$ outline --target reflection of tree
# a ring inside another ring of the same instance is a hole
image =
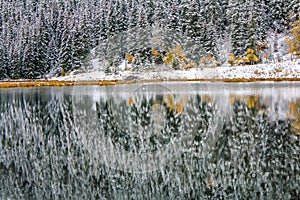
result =
[[[293,120],[292,124],[296,132],[296,134],[300,135],[300,99],[297,99],[297,100],[293,102],[289,102],[289,112],[287,114],[287,118],[289,118],[293,119]]]
[[[127,151],[133,152],[145,151],[153,151],[157,150],[167,143],[169,143],[172,137],[177,137],[179,127],[181,123],[180,116],[176,113],[176,109],[172,109],[165,101],[157,102],[157,99],[152,98],[147,98],[144,96],[140,96],[138,102],[134,102],[131,98],[127,101],[124,101],[118,104],[112,99],[105,101],[97,102],[96,105],[98,116],[100,120],[100,126],[103,126],[103,132],[107,137],[111,138],[114,144]],[[160,108],[155,108],[158,104],[164,109],[162,111],[165,115],[165,119],[159,119],[165,121],[162,122],[163,126],[158,133],[153,131],[156,125],[154,111]]]
[[[220,133],[212,133],[209,128],[217,114],[214,99],[208,96],[198,95],[187,98],[183,101],[167,96],[146,98],[141,96],[137,99],[119,102],[113,99],[108,99],[101,98],[96,104],[97,112],[91,111],[87,104],[89,98],[80,97],[81,107],[74,104],[75,99],[68,95],[32,94],[1,95],[0,114],[0,153],[0,179],[1,191],[9,191],[4,195],[17,199],[21,197],[27,199],[49,199],[56,198],[73,199],[79,197],[83,199],[103,198],[112,199],[120,196],[129,199],[144,198],[167,199],[171,198],[190,199],[299,199],[300,145],[298,140],[291,141],[291,137],[295,134],[295,130],[290,120],[280,119],[273,119],[268,112],[268,108],[272,106],[270,102],[263,104],[261,96],[251,96],[237,97],[232,101],[231,110]],[[162,166],[159,170],[147,173],[128,173],[112,169],[102,165],[99,153],[101,149],[99,140],[103,138],[98,135],[106,133],[116,145],[130,152],[136,151],[144,145],[131,128],[138,128],[130,125],[139,125],[140,130],[146,130],[154,124],[153,115],[154,111],[165,113],[165,122],[162,130],[162,134],[152,138],[147,144],[149,148],[144,150],[150,152],[163,147],[183,129],[184,134],[192,134],[195,129],[194,137],[189,138],[189,145],[183,146],[183,152],[167,166]],[[290,103],[289,118],[298,119],[299,100]],[[182,109],[176,109],[176,105],[182,102]]]
[[[45,192],[49,195],[47,198],[54,198],[55,194],[51,193],[54,188],[57,192],[61,192],[66,185],[77,184],[84,187],[76,177],[86,178],[86,168],[88,161],[83,159],[85,152],[82,145],[82,138],[78,133],[77,125],[74,120],[74,110],[72,96],[68,95],[52,95],[46,92],[42,95],[38,92],[24,93],[12,95],[7,95],[5,101],[1,100],[0,109],[1,122],[0,125],[0,131],[2,135],[0,149],[1,154],[0,161],[0,182],[2,187],[6,191],[18,190],[20,192],[9,194],[10,197],[18,197],[14,195],[22,195],[22,198],[28,199],[32,199],[36,198],[41,199],[45,198]]]
[[[290,121],[281,119],[271,120],[267,112],[267,106],[260,103],[262,97],[252,96],[244,97],[231,97],[232,109],[233,113],[227,121],[219,138],[212,162],[218,167],[210,170],[210,177],[217,179],[212,190],[218,191],[222,194],[237,193],[246,198],[269,198],[272,193],[278,198],[284,198],[283,194],[290,194],[294,200],[297,195],[297,187],[290,182],[296,182],[294,169],[300,166],[300,160],[298,155],[300,150],[300,143],[292,143],[290,138],[293,134]],[[254,195],[259,193],[259,196]]]

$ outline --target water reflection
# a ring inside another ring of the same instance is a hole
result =
[[[191,86],[194,93],[169,90],[167,86],[157,87],[155,91],[146,88],[147,92],[138,91],[133,93],[116,93],[112,95],[113,88],[93,87],[23,89],[0,89],[0,131],[1,135],[0,152],[0,183],[1,198],[22,199],[99,199],[263,199],[297,199],[299,195],[300,173],[299,113],[300,95],[297,91],[297,85],[283,85],[268,90],[265,85],[255,86],[255,92],[253,92],[254,85],[242,86],[248,88],[247,92],[241,93],[228,87],[209,87],[211,91],[207,93],[196,84]],[[281,92],[287,90],[289,95]],[[264,88],[263,92],[259,92],[260,88]]]

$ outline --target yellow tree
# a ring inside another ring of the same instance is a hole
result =
[[[300,15],[298,20],[294,22],[293,27],[291,30],[292,35],[293,33],[293,38],[288,38],[287,40],[289,48],[288,52],[296,55],[300,55]]]

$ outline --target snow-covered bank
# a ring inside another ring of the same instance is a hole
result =
[[[227,79],[234,78],[259,79],[270,79],[275,78],[273,79],[280,78],[278,79],[285,78],[300,78],[300,63],[291,61],[284,61],[286,62],[270,64],[249,65],[245,66],[227,67],[222,67],[218,68],[218,71],[220,75],[220,78],[225,78]]]
[[[119,71],[113,74],[105,74],[104,71],[94,70],[89,71],[76,74],[72,73],[67,76],[53,78],[51,79],[62,81],[99,81],[104,80],[129,81],[166,80],[164,81],[173,80],[210,80],[214,79],[216,80],[245,79],[259,80],[264,79],[287,79],[289,78],[300,79],[300,62],[296,61],[286,61],[279,63],[265,64],[238,66],[230,67],[232,66],[225,66],[213,68],[194,68],[186,70],[175,70],[169,69],[150,71],[141,72],[125,71]]]

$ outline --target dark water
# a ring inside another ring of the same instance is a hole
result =
[[[0,199],[7,199],[299,199],[300,177],[300,83],[290,82],[280,83],[246,83],[240,84],[208,83],[188,83],[152,84],[102,87],[94,86],[81,86],[54,88],[26,88],[0,89]]]

